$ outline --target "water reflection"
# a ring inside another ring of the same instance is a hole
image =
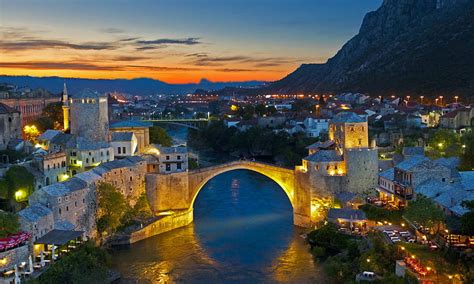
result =
[[[234,282],[254,283],[259,282],[294,282],[305,283],[321,281],[320,272],[313,260],[303,239],[299,237],[299,232],[292,224],[292,214],[291,205],[282,189],[265,177],[248,171],[233,171],[214,178],[203,188],[195,202],[195,223],[185,227],[143,241],[133,245],[129,248],[113,251],[113,263],[127,279],[136,279],[140,283],[163,283],[186,282],[196,283],[207,282],[211,283]]]

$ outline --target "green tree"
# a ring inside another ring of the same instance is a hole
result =
[[[473,236],[474,236],[474,201],[463,201],[462,205],[470,211],[461,216],[461,232],[466,235]]]
[[[42,114],[45,117],[50,118],[53,123],[55,129],[62,129],[63,127],[64,118],[63,117],[62,102],[54,102],[56,103],[51,103],[49,104],[43,109]]]
[[[445,216],[442,210],[436,206],[432,200],[419,194],[415,200],[410,201],[404,213],[404,217],[411,221],[416,223],[426,228],[434,229],[439,230],[439,225],[445,221]]]
[[[267,113],[267,109],[265,105],[263,104],[258,104],[255,108],[255,112],[258,116],[262,116],[266,114]]]
[[[150,139],[150,143],[155,144],[159,144],[164,147],[168,147],[172,146],[172,139],[168,134],[165,129],[162,128],[158,126],[154,126],[150,128],[149,133]]]
[[[0,238],[4,238],[10,234],[16,233],[20,230],[20,226],[19,222],[18,217],[16,214],[5,212],[0,210]]]
[[[457,157],[460,155],[462,147],[461,147],[459,135],[452,131],[447,129],[439,129],[434,133],[433,133],[429,140],[428,144],[431,150],[429,153],[430,156],[434,158],[445,157],[453,157],[453,156]]]
[[[115,232],[123,223],[123,216],[130,211],[130,207],[122,194],[118,190],[116,187],[108,183],[100,183],[97,189],[99,209],[98,207],[97,226],[98,232],[102,235],[107,234],[111,234]]]
[[[8,197],[11,201],[22,202],[27,201],[28,197],[34,190],[34,177],[25,167],[21,166],[11,166],[8,170],[5,175],[5,179],[8,184]]]
[[[107,279],[108,265],[110,261],[110,258],[106,251],[100,248],[96,247],[90,242],[88,242],[75,251],[72,252],[63,256],[61,260],[56,262],[52,265],[38,278],[30,282],[33,283],[71,283],[75,284],[86,283],[106,283]]]
[[[143,193],[138,199],[132,210],[132,215],[133,217],[144,218],[148,218],[153,216],[152,210],[151,210],[148,199],[146,193]]]
[[[463,170],[469,171],[474,170],[474,131],[470,131],[469,133],[465,134],[462,138],[463,144],[462,149],[463,153],[461,155],[461,161],[460,168]]]

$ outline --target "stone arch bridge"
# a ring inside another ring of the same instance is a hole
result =
[[[153,211],[157,214],[180,210],[189,210],[191,216],[189,222],[192,222],[192,213],[194,202],[197,196],[206,183],[214,177],[225,172],[242,169],[253,171],[261,174],[276,182],[286,194],[293,208],[294,225],[306,227],[311,225],[311,189],[307,182],[305,182],[305,173],[298,167],[290,169],[264,163],[242,160],[204,168],[179,173],[163,174],[154,173],[146,175],[146,185],[148,198]]]

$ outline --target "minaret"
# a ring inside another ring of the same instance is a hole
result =
[[[70,119],[70,110],[68,94],[66,84],[65,82],[64,85],[62,95],[62,99],[63,107],[62,105],[63,113],[63,117],[64,130],[68,130],[70,126],[69,117]]]

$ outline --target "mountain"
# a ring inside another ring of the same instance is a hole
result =
[[[171,94],[181,94],[192,93],[197,89],[201,89],[209,91],[230,87],[254,88],[259,86],[263,86],[265,82],[259,81],[231,82],[212,82],[203,78],[198,84],[170,84],[157,80],[147,78],[125,79],[89,79],[73,78],[51,77],[12,76],[6,76],[0,76],[0,83],[7,83],[19,86],[27,86],[34,89],[39,88],[43,88],[54,93],[61,93],[63,85],[66,81],[69,92],[74,93],[86,88],[90,88],[102,92],[109,92],[116,91],[136,95]]]
[[[346,43],[337,53],[324,64],[304,64],[284,78],[269,85],[264,92],[283,93],[320,93],[361,92],[373,95],[397,94],[402,95],[445,95],[450,96],[457,95],[474,97],[474,0],[384,0],[380,8],[367,14],[364,18],[359,33]]]

